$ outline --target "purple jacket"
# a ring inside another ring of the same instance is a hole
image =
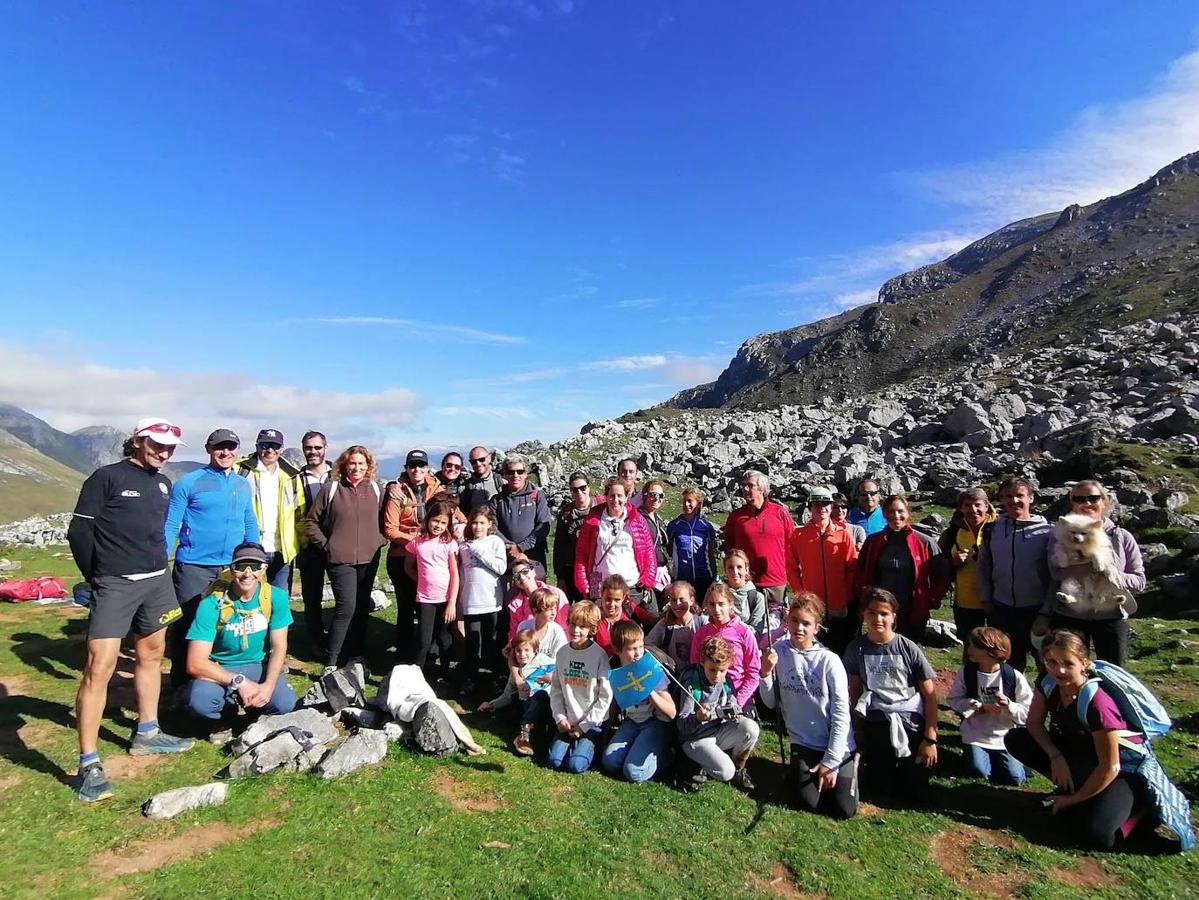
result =
[[[1143,591],[1147,583],[1142,555],[1135,538],[1127,531],[1119,527],[1108,518],[1104,523],[1104,528],[1112,544],[1115,568],[1122,573],[1123,588],[1133,594]],[[1050,563],[1050,572],[1056,582],[1072,576],[1077,577],[1087,574],[1092,569],[1086,564],[1060,568]],[[1083,619],[1113,619],[1122,617],[1120,610],[1114,613],[1081,615],[1074,611],[1069,611],[1069,617]],[[1067,612],[1058,608],[1056,597],[1050,596],[1040,611],[1047,616],[1056,612]],[[1051,560],[1053,546],[1051,540],[1050,555]],[[1130,606],[1130,611],[1136,610]]]

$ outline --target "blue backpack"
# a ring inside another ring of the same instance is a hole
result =
[[[1097,659],[1091,664],[1095,675],[1084,684],[1078,695],[1076,707],[1080,722],[1087,727],[1087,713],[1097,691],[1101,686],[1111,698],[1128,724],[1129,732],[1122,734],[1121,738],[1134,734],[1142,735],[1149,742],[1167,733],[1172,727],[1172,721],[1162,705],[1143,683],[1130,673],[1117,665]],[[1049,687],[1056,685],[1052,678],[1046,677],[1045,681]]]

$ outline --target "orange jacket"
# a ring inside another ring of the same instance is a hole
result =
[[[842,525],[830,522],[822,536],[815,523],[810,522],[790,533],[787,549],[787,579],[792,592],[809,591],[821,597],[830,613],[844,614],[853,598],[856,564],[858,553],[852,534]]]
[[[385,496],[383,516],[383,534],[390,543],[388,556],[402,556],[409,541],[419,536],[421,528],[421,522],[417,515],[418,505],[418,498],[412,483],[405,472],[400,478],[387,484]],[[428,474],[424,480],[426,502],[442,489],[440,483],[433,474]]]

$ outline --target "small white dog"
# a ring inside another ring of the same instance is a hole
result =
[[[1115,565],[1112,543],[1104,529],[1104,522],[1076,514],[1066,514],[1056,522],[1051,562],[1060,569],[1085,566],[1087,569],[1072,571],[1060,584],[1056,596],[1067,614],[1109,613],[1122,609],[1132,600],[1132,596],[1123,586],[1123,580]]]

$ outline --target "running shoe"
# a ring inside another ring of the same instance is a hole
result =
[[[96,802],[112,797],[114,793],[113,789],[104,772],[102,766],[98,761],[85,767],[79,771],[72,786],[78,800],[89,803]]]
[[[158,754],[179,753],[190,749],[195,742],[191,739],[174,736],[159,730],[149,734],[135,734],[132,740],[129,753],[135,756]]]

